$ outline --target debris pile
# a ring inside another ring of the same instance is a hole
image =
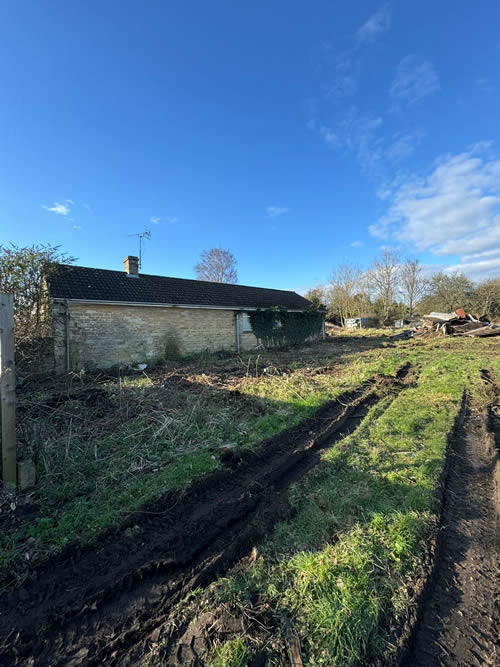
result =
[[[453,313],[446,313],[432,312],[428,315],[424,316],[421,323],[414,329],[413,336],[443,335],[481,337],[492,336],[500,336],[500,326],[492,323],[485,317],[477,318],[470,314],[466,314],[463,308],[459,308]]]

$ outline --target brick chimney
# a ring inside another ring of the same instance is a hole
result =
[[[137,256],[128,256],[123,260],[124,264],[124,270],[128,276],[138,276],[138,267],[139,261]]]

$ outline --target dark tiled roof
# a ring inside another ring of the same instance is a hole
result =
[[[126,272],[57,264],[49,276],[48,282],[50,297],[57,299],[69,299],[116,302],[211,306],[243,308],[248,307],[271,307],[276,306],[294,309],[306,309],[311,305],[308,300],[292,291],[262,288],[141,274],[137,277],[126,276]]]

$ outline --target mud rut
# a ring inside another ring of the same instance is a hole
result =
[[[151,639],[155,640],[173,605],[195,586],[208,584],[248,554],[256,540],[265,535],[275,523],[290,515],[287,497],[289,486],[317,464],[322,449],[355,430],[370,407],[380,400],[380,388],[394,395],[412,379],[406,366],[394,379],[380,376],[324,405],[315,416],[267,441],[259,453],[243,455],[243,459],[230,462],[231,472],[223,471],[197,483],[180,500],[170,496],[145,507],[127,522],[137,531],[132,538],[123,533],[104,536],[94,548],[72,550],[36,571],[29,584],[0,597],[0,665],[134,665],[147,651]],[[436,556],[418,609],[416,626],[396,660],[408,665],[496,665],[495,648],[500,618],[494,601],[498,590],[498,531],[500,512],[500,407],[493,405],[488,414],[477,411],[468,401],[449,451]],[[494,384],[487,372],[483,379]]]
[[[500,391],[487,372],[483,372],[483,379],[496,387],[496,402],[488,412],[478,410],[467,400],[455,441],[449,456],[449,466],[445,487],[435,565],[426,587],[418,615],[418,621],[402,664],[419,666],[446,665],[453,666],[496,665],[500,619],[498,603],[499,565],[498,556],[500,504]]]
[[[0,596],[0,665],[121,665],[134,663],[168,617],[171,607],[195,586],[208,584],[250,551],[254,543],[290,513],[287,497],[289,486],[318,463],[322,449],[355,430],[371,407],[385,394],[395,394],[410,382],[407,365],[394,377],[376,376],[359,388],[323,405],[314,416],[266,441],[258,453],[247,453],[229,463],[231,470],[220,471],[193,485],[185,496],[178,498],[171,495],[144,508],[127,522],[135,531],[134,537],[110,533],[91,548],[70,550],[37,570],[24,587]]]

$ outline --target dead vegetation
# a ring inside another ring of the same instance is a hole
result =
[[[0,526],[5,529],[1,536],[0,573],[15,578],[29,566],[64,548],[70,542],[88,543],[109,526],[115,525],[145,502],[167,490],[184,490],[194,479],[219,469],[237,450],[252,448],[265,438],[309,415],[325,399],[359,381],[343,374],[350,355],[356,350],[372,350],[385,341],[371,340],[369,344],[348,343],[313,346],[235,357],[220,355],[173,363],[167,366],[125,373],[71,374],[61,377],[27,377],[18,389],[18,435],[19,458],[35,460],[39,482],[33,490],[16,494],[0,493]]]

